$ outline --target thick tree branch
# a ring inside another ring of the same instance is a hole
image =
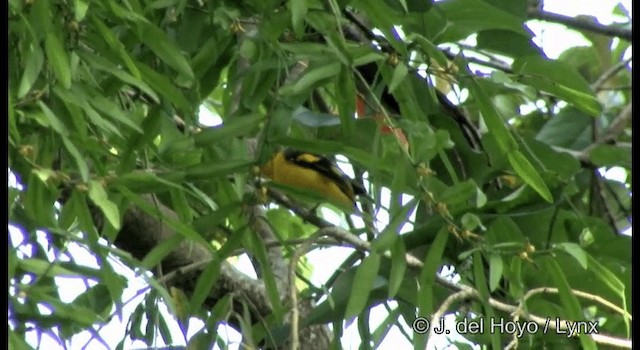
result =
[[[585,18],[573,17],[563,15],[540,10],[534,9],[530,9],[527,15],[531,18],[555,23],[562,24],[572,29],[585,30],[598,34],[616,37],[630,41],[632,40],[632,34],[631,30],[612,26],[603,25],[595,21],[589,20]]]

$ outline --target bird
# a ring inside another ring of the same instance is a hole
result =
[[[355,199],[356,195],[366,195],[366,190],[358,183],[345,174],[332,160],[319,154],[288,148],[279,151],[259,169],[262,176],[270,179],[274,182],[283,185],[314,193],[329,202],[348,209],[356,209]]]

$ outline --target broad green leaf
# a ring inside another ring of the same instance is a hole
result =
[[[89,188],[88,195],[91,200],[99,207],[105,216],[106,220],[116,229],[120,229],[121,225],[121,219],[119,210],[116,204],[109,199],[107,193],[104,188],[102,184],[97,181],[93,180],[89,181],[88,188]]]
[[[92,22],[94,26],[102,36],[106,43],[122,60],[122,62],[134,77],[141,78],[141,74],[133,59],[129,55],[124,45],[113,33],[96,15],[90,16]]]
[[[89,7],[89,3],[87,1],[83,0],[74,0],[74,15],[75,21],[80,22],[85,18],[87,12]]]
[[[632,157],[631,147],[630,143],[628,148],[621,145],[617,145],[599,144],[589,152],[589,158],[597,167],[611,167],[618,166],[631,169],[632,161],[631,163]]]
[[[538,172],[523,154],[519,150],[514,150],[508,153],[509,162],[515,171],[520,177],[549,203],[553,203],[553,196]]]
[[[363,310],[367,307],[369,296],[374,286],[374,281],[376,278],[380,265],[381,256],[375,252],[371,252],[362,262],[360,266],[357,269],[353,281],[351,295],[348,300],[345,313],[345,319],[358,315]]]
[[[569,148],[575,150],[581,150],[591,143],[591,126],[594,120],[586,114],[573,107],[568,107],[562,109],[559,113],[555,115],[546,122],[538,132],[535,138],[539,141],[549,145]]]
[[[486,30],[495,29],[507,30],[524,35],[530,35],[523,24],[522,19],[498,8],[493,6],[488,2],[477,0],[449,0],[451,1],[435,2],[433,10],[427,12],[424,20],[428,35],[425,37],[429,38],[433,36],[432,40],[436,45],[445,42],[453,42],[464,39],[470,35]]]
[[[622,299],[624,299],[624,294],[625,286],[623,282],[611,271],[603,265],[595,258],[591,254],[586,254],[587,261],[585,262],[585,266],[588,266],[589,270],[593,271],[599,279],[606,283],[611,290],[621,294]]]
[[[583,269],[587,269],[588,265],[588,257],[586,252],[578,244],[570,242],[562,242],[554,245],[554,250],[558,250],[563,251],[567,253],[573,257],[580,265]]]
[[[69,89],[71,86],[71,80],[72,78],[69,57],[62,44],[59,37],[54,33],[49,32],[47,35],[45,41],[45,49],[48,62],[49,65],[55,75],[65,89]]]
[[[33,85],[39,77],[44,61],[44,56],[41,49],[39,45],[31,44],[30,50],[27,54],[24,70],[21,78],[16,97],[19,99],[23,97],[32,89]]]

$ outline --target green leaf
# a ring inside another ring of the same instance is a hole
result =
[[[578,244],[570,242],[561,242],[563,243],[558,243],[553,246],[553,250],[563,251],[567,253],[573,257],[580,265],[583,269],[587,269],[588,265],[587,253]]]
[[[46,104],[39,100],[37,103],[43,111],[47,123],[53,130],[59,134],[64,137],[68,136],[69,133],[63,122],[62,123],[59,119],[55,114]]]
[[[493,292],[498,288],[501,279],[503,274],[503,262],[502,257],[498,254],[490,254],[489,259],[489,290]]]
[[[595,258],[590,255],[585,253],[587,260],[583,266],[588,266],[589,270],[593,271],[600,280],[602,281],[613,291],[620,294],[621,297],[624,301],[624,294],[625,286],[623,282],[611,271],[603,265]]]
[[[573,293],[562,268],[555,259],[548,257],[541,260],[547,268],[544,268],[546,274],[548,274],[554,282],[559,291],[560,300],[564,308],[564,316],[572,321],[582,320],[584,318],[580,304]],[[597,348],[593,340],[590,336],[580,336],[579,339],[583,349],[595,350]]]
[[[152,269],[156,266],[167,256],[178,247],[185,237],[182,235],[174,235],[166,239],[156,245],[144,258],[141,263],[142,266],[148,270]]]
[[[45,274],[49,277],[82,277],[87,276],[80,271],[75,271],[64,267],[57,263],[39,259],[31,258],[27,258],[19,261],[19,267],[25,271],[33,273],[39,276],[44,276]],[[91,270],[97,275],[97,271],[92,269]],[[91,268],[82,267],[89,270]]]
[[[483,120],[484,120],[491,135],[495,140],[501,153],[506,154],[513,150],[517,150],[518,148],[517,144],[502,120],[505,120],[500,116],[498,111],[491,102],[487,93],[475,78],[466,79],[467,85],[476,101],[482,113]],[[466,65],[461,67],[468,74],[469,78],[473,76]]]
[[[145,64],[138,62],[137,67],[141,74],[143,81],[150,86],[151,86],[161,95],[176,106],[179,110],[187,112],[193,109],[192,104],[188,101],[180,90],[173,84],[169,78],[157,72]]]
[[[480,300],[483,306],[485,317],[479,322],[485,322],[484,326],[488,327],[489,320],[496,320],[495,312],[492,306],[487,302],[490,297],[490,292],[487,284],[483,261],[480,251],[475,251],[473,254],[473,276],[476,288],[480,296]],[[500,349],[500,333],[496,332],[489,332],[493,349]]]
[[[143,133],[144,132],[141,127],[134,122],[129,116],[125,115],[125,113],[117,104],[101,95],[94,95],[89,99],[89,103],[97,109],[97,110],[130,128],[139,133]]]
[[[252,135],[259,126],[261,122],[265,119],[265,116],[260,114],[249,114],[251,115],[238,116],[224,122],[219,126],[207,128],[201,132],[194,136],[195,144],[200,147],[213,145],[217,143],[228,142],[234,138],[243,136]]]
[[[139,89],[155,103],[159,102],[158,96],[153,89],[142,80],[138,69],[134,66],[137,77],[130,74],[125,71],[120,67],[120,63],[114,63],[101,56],[97,56],[89,52],[83,51],[78,52],[79,57],[94,69],[102,71],[112,75],[116,78],[125,83],[133,86]],[[132,65],[133,61],[129,58]]]
[[[121,225],[120,213],[118,208],[116,204],[109,199],[107,194],[102,184],[99,181],[91,180],[88,185],[89,190],[88,193],[89,198],[99,207],[105,216],[106,220],[116,229],[120,229]]]
[[[406,265],[406,251],[404,241],[398,238],[394,244],[391,250],[391,269],[389,279],[389,283],[388,298],[391,299],[396,295],[405,277]]]
[[[322,65],[308,70],[304,74],[299,80],[294,83],[288,84],[284,86],[280,89],[279,93],[284,95],[299,94],[308,92],[311,88],[325,80],[335,76],[339,73],[341,66],[340,62],[336,62],[334,63]]]
[[[438,232],[426,255],[423,265],[422,271],[420,275],[420,290],[418,296],[418,314],[423,315],[429,315],[435,311],[433,303],[434,301],[434,294],[433,296],[436,276],[440,268],[443,254],[450,234],[444,226]]]
[[[537,89],[550,93],[562,99],[571,104],[571,105],[593,117],[599,117],[602,112],[602,106],[598,100],[593,95],[576,90],[567,87],[551,80],[546,76],[525,76],[519,79],[521,83],[530,85]]]
[[[191,68],[190,64],[173,41],[169,40],[166,33],[147,20],[137,22],[139,28],[138,35],[139,39],[153,51],[164,62],[184,76],[191,83],[194,79],[194,74]]]
[[[396,89],[404,80],[408,74],[408,68],[404,62],[399,62],[396,66],[393,72],[393,74],[391,80],[389,84],[389,93],[393,93]]]
[[[55,34],[51,32],[47,34],[45,41],[45,50],[49,65],[55,75],[65,89],[69,89],[71,86],[71,79],[72,81],[70,63],[68,55],[64,48],[62,43],[59,38]]]
[[[31,89],[38,78],[40,74],[44,61],[44,56],[41,49],[39,45],[33,44],[30,47],[30,51],[28,52],[23,73],[19,85],[17,95],[16,97],[19,99],[25,96]]]
[[[209,297],[212,289],[217,280],[220,273],[220,269],[221,265],[219,261],[212,260],[204,270],[199,277],[190,299],[189,312],[191,314],[196,314],[201,311],[202,304],[203,304],[207,297]],[[219,307],[217,303],[216,307]]]
[[[512,150],[508,155],[509,162],[515,171],[520,177],[549,203],[553,203],[553,196],[537,171],[524,155],[519,150]]]
[[[118,55],[122,61],[122,64],[128,69],[133,76],[137,78],[141,78],[141,74],[139,70],[133,60],[129,55],[124,45],[112,32],[96,15],[90,16],[92,22],[94,26],[102,36],[108,47],[110,47],[112,51]]]
[[[407,35],[407,41],[415,41],[424,51],[428,56],[436,61],[440,67],[447,67],[449,63],[448,59],[440,49],[429,40],[423,36],[419,34],[415,33],[411,33]]]
[[[589,152],[589,158],[597,167],[611,167],[618,166],[631,169],[632,161],[631,163],[632,157],[631,146],[625,147],[618,145],[599,144]]]
[[[167,212],[163,212],[152,203],[146,200],[122,186],[119,185],[114,187],[123,195],[139,208],[151,216],[162,220],[163,224],[165,224],[171,229],[176,231],[190,240],[200,244],[214,253],[212,245],[205,241],[202,236],[193,230],[188,226],[180,222],[173,216],[167,215]]]
[[[345,319],[358,315],[367,305],[369,298],[369,296],[374,286],[374,281],[376,278],[380,265],[381,256],[375,252],[371,252],[362,262],[356,271],[353,282],[351,294],[348,300],[345,313]]]
[[[307,13],[308,9],[307,0],[291,0],[290,5],[292,17],[292,24],[296,37],[300,38],[304,31],[304,19]]]
[[[74,3],[74,15],[75,21],[79,22],[83,20],[85,17],[88,10],[89,4],[89,3],[84,0],[76,0],[72,3]]]
[[[250,161],[238,160],[228,160],[228,161],[219,163],[201,164],[187,168],[184,172],[186,179],[190,180],[209,179],[222,176],[225,176],[235,172],[246,171],[254,163]]]

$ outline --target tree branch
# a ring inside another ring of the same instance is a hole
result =
[[[447,299],[449,304],[463,297],[469,297],[478,300],[483,300],[477,289],[466,285],[452,282],[440,275],[436,275],[436,282],[456,292]],[[361,240],[360,238],[338,227],[330,227],[319,231],[316,233],[330,236],[336,239],[349,242],[362,251],[371,251],[371,246],[369,242]],[[567,323],[562,320],[556,324],[556,322],[548,322],[548,318],[529,313],[521,314],[522,317],[539,325],[547,327],[553,331],[561,331],[566,333],[568,329]],[[624,348],[631,348],[631,340],[600,334],[584,334],[590,337],[597,343],[617,346]],[[514,314],[521,313],[520,305],[517,306],[505,303],[493,298],[489,298],[487,302],[496,309],[504,312]],[[414,268],[421,269],[424,267],[423,262],[407,252],[406,257],[407,266]],[[439,309],[439,312],[445,312]]]
[[[594,20],[592,21],[584,18],[567,16],[535,9],[530,9],[527,15],[531,18],[555,23],[562,24],[572,29],[584,30],[603,35],[621,38],[628,41],[632,41],[632,31],[627,29],[604,25],[599,23]]]

